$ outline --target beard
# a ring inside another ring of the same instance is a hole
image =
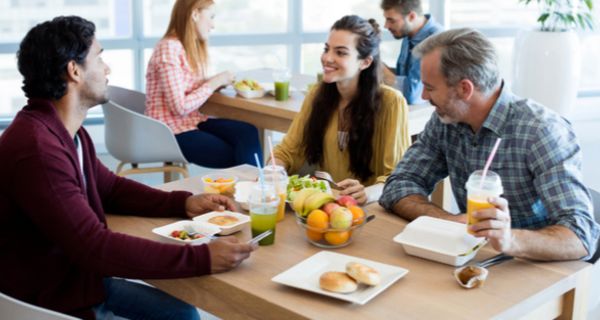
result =
[[[393,36],[396,40],[399,40],[404,38],[407,37],[412,30],[408,24],[408,22],[405,18],[403,27],[396,32],[391,32]]]
[[[463,120],[468,112],[469,108],[468,104],[460,99],[457,98],[456,92],[452,92],[449,96],[447,102],[442,108],[439,104],[432,100],[428,101],[436,108],[436,113],[442,123],[447,124],[456,124]]]

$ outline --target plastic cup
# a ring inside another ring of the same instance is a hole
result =
[[[275,101],[284,101],[288,100],[289,96],[289,90],[291,75],[288,69],[282,69],[281,70],[277,70],[273,72],[274,85]]]
[[[272,230],[272,234],[265,238],[259,241],[259,245],[263,246],[273,244],[275,239],[275,233],[277,213],[279,202],[279,198],[276,194],[273,186],[266,184],[259,184],[254,187],[249,199],[249,203],[252,237],[254,237],[268,230]]]
[[[287,195],[287,190],[288,178],[287,173],[284,167],[280,166],[266,165],[263,169],[265,179],[265,183],[270,184],[274,186],[275,192],[278,196],[280,201],[277,212],[277,222],[283,220],[285,216],[285,207]]]
[[[479,222],[478,220],[472,217],[472,213],[478,210],[495,207],[486,200],[491,197],[499,197],[503,192],[503,188],[500,176],[496,173],[492,171],[488,171],[485,177],[482,176],[483,170],[477,170],[470,175],[466,184],[467,194],[467,228],[470,226]],[[473,232],[467,229],[468,233],[473,234]]]

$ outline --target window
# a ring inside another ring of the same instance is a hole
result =
[[[26,100],[22,92],[21,87],[22,78],[17,69],[16,64],[16,55],[12,53],[10,54],[0,54],[0,117],[10,117],[20,110],[25,104]]]
[[[463,27],[474,27],[485,33],[496,46],[498,52],[500,71],[503,78],[509,83],[512,79],[512,59],[514,43],[514,38],[520,29],[538,28],[537,19],[539,15],[538,9],[533,3],[527,6],[520,3],[516,0],[453,0],[448,11],[450,27],[454,28]],[[600,36],[597,32],[580,32],[583,67],[581,75],[580,92],[596,95],[600,95],[600,66],[594,63],[585,63],[591,61],[595,61],[600,53]],[[600,9],[596,5],[594,10],[596,17],[600,17]]]
[[[89,1],[85,0],[55,1],[38,1],[34,0],[26,1],[4,1],[0,6],[2,13],[0,13],[0,42],[8,43],[13,42],[19,43],[30,28],[39,23],[61,15],[79,15],[95,23],[98,37],[104,39],[126,38],[132,36],[131,11],[132,11],[131,0],[101,0]]]
[[[315,74],[320,70],[320,56],[330,28],[334,21],[347,14],[357,14],[366,18],[375,18],[382,28],[383,40],[381,50],[382,59],[386,64],[394,66],[402,42],[393,39],[387,30],[383,29],[384,23],[379,0],[256,0],[250,1],[218,0],[215,9],[215,26],[210,41],[210,73],[226,70],[245,70],[253,68],[287,66],[295,72]],[[111,68],[109,83],[145,91],[145,74],[147,62],[154,46],[166,30],[174,0],[6,0],[0,2],[0,117],[11,117],[26,103],[21,90],[21,78],[16,68],[15,53],[22,38],[31,27],[38,23],[59,15],[80,15],[94,22],[97,27],[97,36],[105,49],[104,58]],[[438,22],[446,22],[448,27],[474,27],[485,33],[496,46],[498,50],[502,75],[507,81],[511,80],[513,39],[519,29],[535,27],[538,14],[537,8],[533,5],[525,6],[514,0],[423,0],[424,11],[433,13]],[[600,54],[600,31],[581,33],[584,66],[580,87],[583,94],[600,96],[600,65],[592,63]],[[596,6],[596,16],[600,18],[600,6]]]

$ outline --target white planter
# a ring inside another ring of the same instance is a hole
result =
[[[513,92],[524,98],[530,98],[539,102],[562,115],[568,117],[575,102],[579,84],[581,69],[581,61],[579,40],[575,32],[571,31],[559,32],[543,32],[538,30],[520,31],[515,40],[513,66]]]

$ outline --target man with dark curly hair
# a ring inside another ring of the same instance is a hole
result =
[[[216,195],[192,195],[183,191],[163,192],[117,176],[104,167],[97,158],[92,142],[82,123],[91,107],[107,102],[107,76],[111,71],[101,58],[102,49],[95,37],[95,25],[81,17],[59,17],[35,26],[24,38],[17,53],[19,71],[23,76],[23,89],[29,101],[0,138],[0,269],[4,276],[0,278],[0,291],[30,303],[83,318],[109,318],[113,315],[134,319],[199,319],[196,308],[152,287],[112,277],[139,278],[174,278],[189,277],[230,270],[247,258],[255,247],[238,241],[233,237],[225,237],[200,246],[183,246],[163,244],[114,232],[108,229],[104,212],[132,215],[192,217],[212,210],[235,209],[233,202],[228,198]]]

